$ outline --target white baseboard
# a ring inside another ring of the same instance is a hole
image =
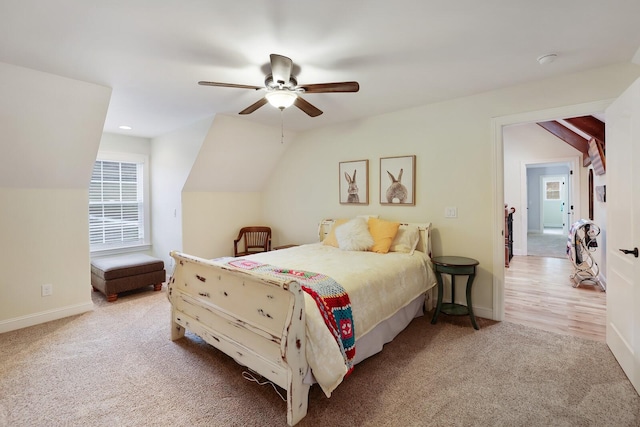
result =
[[[86,303],[78,304],[36,313],[18,317],[0,321],[0,333],[2,333],[24,328],[59,319],[92,311],[94,307],[92,302],[88,302]]]
[[[604,277],[601,271],[598,276],[598,278],[601,283],[604,290],[606,291],[607,285],[607,281],[605,275]]]
[[[493,311],[494,310],[483,307],[479,307],[474,305],[473,307],[474,315],[477,317],[481,317],[487,319],[494,320],[493,317]]]

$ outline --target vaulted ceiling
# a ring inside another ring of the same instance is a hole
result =
[[[583,166],[587,166],[591,164],[591,159],[589,155],[589,140],[595,139],[603,151],[606,149],[605,132],[605,122],[593,116],[581,116],[552,121],[540,122],[537,124],[542,127],[563,141],[575,148],[583,154]]]
[[[298,81],[303,84],[358,80],[360,92],[307,94],[303,97],[325,113],[313,119],[294,107],[283,111],[284,126],[292,130],[303,130],[478,93],[621,62],[640,61],[639,0],[564,0],[560,2],[539,2],[528,0],[393,0],[314,1],[286,0],[58,0],[1,0],[0,5],[0,61],[113,88],[104,130],[123,134],[118,125],[131,125],[130,135],[154,137],[216,114],[236,115],[264,95],[254,90],[198,86],[197,81],[204,80],[262,86],[271,52],[293,58]],[[264,107],[247,116],[246,120],[279,126],[281,117],[278,109]],[[555,62],[540,66],[537,57],[550,53],[558,54]]]

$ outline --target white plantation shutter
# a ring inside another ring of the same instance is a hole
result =
[[[144,209],[143,162],[127,161],[97,160],[94,165],[89,192],[89,230],[91,250],[112,249],[145,244],[145,214]]]

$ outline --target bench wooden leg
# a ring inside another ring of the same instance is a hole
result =
[[[154,291],[160,291],[162,288],[162,283],[158,283],[160,284],[154,284]]]
[[[107,295],[107,301],[109,302],[113,302],[117,300],[118,296],[118,294],[111,294]]]

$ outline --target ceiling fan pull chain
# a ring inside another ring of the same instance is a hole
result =
[[[283,144],[284,139],[284,135],[283,118],[283,113],[284,109],[280,109],[281,113],[281,144]]]

